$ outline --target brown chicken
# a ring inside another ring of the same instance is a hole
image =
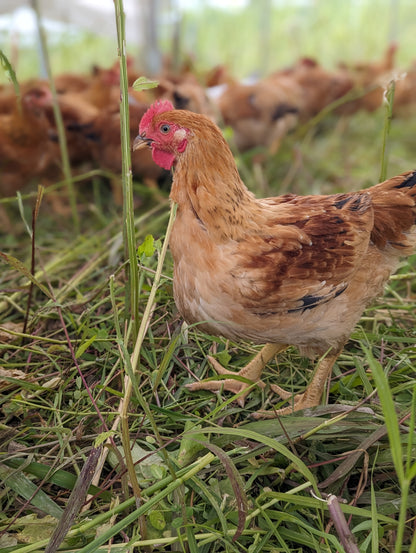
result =
[[[302,92],[299,86],[291,79],[282,77],[278,85],[270,79],[264,79],[253,84],[230,83],[218,99],[218,106],[225,124],[233,128],[236,147],[242,152],[258,146],[265,146],[270,148],[272,152],[276,152],[281,141],[297,124],[299,119],[298,115]]]
[[[87,138],[89,132],[93,136],[93,125],[95,121],[103,111],[93,105],[83,98],[79,93],[67,93],[62,95],[58,94],[58,103],[66,133],[66,141],[71,167],[75,170],[77,170],[86,163],[91,162],[92,158],[90,145],[91,139]],[[58,143],[58,134],[53,107],[54,100],[51,94],[49,100],[45,99],[44,104],[45,112],[50,124],[50,129],[49,134],[52,141]]]
[[[290,194],[274,198],[258,199],[247,189],[239,176],[233,156],[218,127],[208,117],[180,110],[173,110],[170,102],[160,102],[151,106],[142,119],[134,145],[135,150],[150,145],[154,161],[166,169],[174,168],[171,198],[178,206],[170,243],[174,264],[174,295],[177,306],[185,320],[210,333],[234,340],[244,339],[267,344],[251,363],[237,373],[226,370],[215,361],[210,360],[218,373],[231,376],[224,380],[193,383],[188,386],[191,390],[228,390],[239,394],[242,403],[249,385],[233,378],[235,374],[258,384],[263,367],[278,352],[290,345],[297,346],[303,355],[320,358],[312,380],[304,393],[294,396],[277,386],[271,388],[291,404],[271,414],[283,414],[319,404],[324,386],[334,364],[366,306],[383,290],[383,285],[397,267],[400,258],[412,252],[416,242],[416,172],[407,172],[364,190],[344,194],[305,196]]]
[[[101,111],[91,128],[86,130],[92,138],[90,146],[93,158],[99,167],[114,173],[111,184],[114,201],[118,205],[122,205],[122,189],[120,177],[122,167],[121,139],[120,126],[120,116],[119,107],[111,107]],[[142,180],[145,185],[157,195],[158,191],[157,182],[166,172],[153,162],[149,151],[137,151],[132,153],[132,173],[135,178]],[[131,98],[129,109],[131,139],[134,139],[135,133],[133,125],[147,110],[149,104],[143,104]]]
[[[40,84],[29,89],[22,95],[21,106],[15,98],[12,112],[1,114],[0,119],[0,197],[12,196],[26,184],[38,177],[51,179],[61,175],[59,167],[59,149],[49,138],[50,125],[45,113],[44,105],[46,100],[50,97],[50,90],[46,85]]]
[[[416,61],[413,61],[412,65],[403,74],[399,74],[395,84],[394,105],[394,116],[407,117],[414,117],[416,106],[416,97],[415,93],[416,87]]]
[[[392,43],[387,48],[381,60],[373,62],[362,62],[355,64],[350,67],[345,64],[340,64],[340,72],[348,76],[352,80],[353,88],[357,93],[361,93],[357,98],[346,103],[338,108],[337,113],[349,115],[361,110],[372,112],[381,107],[383,103],[384,92],[390,80],[394,77],[395,61],[395,56],[397,49],[397,43]]]
[[[306,122],[319,113],[325,108],[337,100],[345,96],[353,88],[353,81],[350,75],[344,70],[328,71],[315,60],[311,58],[301,58],[292,66],[286,69],[274,73],[267,79],[277,87],[281,87],[283,83],[292,83],[291,88],[296,91],[296,105],[298,106],[299,118],[302,123]]]
[[[160,79],[158,87],[154,91],[155,99],[165,99],[171,101],[176,109],[186,109],[198,113],[202,113],[210,117],[215,121],[215,107],[211,102],[203,86],[198,83],[196,79],[192,80],[188,78],[177,82],[167,79]]]

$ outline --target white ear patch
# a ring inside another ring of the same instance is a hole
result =
[[[185,129],[178,129],[174,134],[175,141],[180,142],[184,140],[187,137],[187,133]]]

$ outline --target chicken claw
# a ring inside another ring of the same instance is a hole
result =
[[[229,371],[223,367],[217,360],[210,356],[207,358],[216,372],[221,375],[229,375],[241,377],[255,383],[262,388],[264,388],[264,384],[260,379],[264,367],[275,355],[287,349],[288,345],[278,344],[266,344],[258,354],[243,368],[238,372]],[[200,390],[219,391],[222,389],[229,391],[235,394],[239,394],[244,391],[237,400],[238,404],[244,408],[245,398],[252,388],[252,384],[238,380],[234,378],[229,379],[205,381],[190,383],[185,386],[192,391]],[[291,396],[289,393],[284,399]]]
[[[296,411],[318,406],[322,396],[323,389],[341,350],[339,349],[330,352],[324,357],[319,362],[311,382],[303,393],[295,395],[274,384],[270,385],[271,390],[285,400],[291,400],[291,404],[284,408],[272,410],[260,410],[252,415],[256,419],[276,418],[277,416],[290,414]],[[212,357],[207,358],[218,374],[223,375],[230,375],[242,377],[255,383],[263,389],[265,385],[260,379],[263,368],[276,354],[285,350],[289,346],[280,344],[266,344],[260,352],[254,357],[252,361],[238,372],[229,371],[223,367]],[[253,386],[249,383],[230,378],[231,379],[203,381],[185,385],[190,391],[203,390],[215,391],[226,390],[239,395],[237,401],[240,407],[244,407],[245,399]]]
[[[289,406],[276,410],[261,410],[253,414],[253,418],[258,419],[275,418],[278,416],[291,414],[296,411],[318,406],[320,402],[325,384],[331,374],[333,366],[343,348],[331,351],[324,357],[319,362],[311,381],[304,392],[295,396],[276,385],[271,385],[272,391],[280,396],[284,400],[292,398]]]

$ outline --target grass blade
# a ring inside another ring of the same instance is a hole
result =
[[[31,504],[43,512],[52,516],[60,520],[63,514],[63,510],[42,490],[31,481],[22,473],[0,464],[0,477],[8,487],[25,499]]]
[[[368,362],[376,383],[378,393],[381,403],[389,440],[391,447],[391,452],[394,465],[401,487],[405,478],[402,460],[402,446],[398,421],[393,399],[387,378],[380,363],[374,358],[370,350],[364,346],[362,346],[367,358]]]
[[[54,532],[48,545],[45,550],[45,553],[55,553],[67,534],[85,499],[101,452],[101,448],[93,448],[90,453],[82,469],[75,486],[67,503],[64,514]]]
[[[139,327],[138,296],[138,266],[137,262],[134,217],[133,187],[131,163],[130,132],[129,107],[128,84],[126,54],[125,23],[123,0],[114,0],[117,31],[117,39],[119,56],[120,76],[120,92],[121,96],[120,109],[120,120],[122,164],[123,208],[123,219],[124,223],[123,230],[125,256],[128,261],[128,278],[129,284],[126,288],[125,306],[126,310],[126,319],[131,317],[133,324],[133,340],[137,337]]]
[[[111,528],[85,547],[80,549],[77,553],[94,553],[99,546],[111,539],[130,524],[135,521],[141,516],[150,511],[151,508],[158,503],[165,497],[170,494],[176,489],[199,472],[203,468],[214,460],[216,458],[211,452],[199,460],[184,476],[173,481],[154,497],[150,499],[143,505],[122,519]]]
[[[247,429],[230,428],[220,427],[222,428],[213,427],[204,428],[204,433],[213,433],[223,435],[229,435],[240,438],[253,440],[266,445],[282,454],[294,464],[297,469],[310,483],[314,489],[316,494],[319,495],[318,487],[314,476],[307,466],[303,462],[301,459],[294,454],[285,446],[276,440],[269,437]],[[189,431],[189,435],[193,434]]]
[[[80,224],[76,202],[76,192],[72,175],[66,136],[66,131],[61,111],[59,106],[57,94],[52,72],[48,50],[46,33],[43,26],[40,14],[39,4],[39,0],[32,0],[32,5],[34,10],[39,36],[39,40],[42,57],[46,67],[49,85],[53,98],[53,112],[57,130],[62,162],[62,169],[68,192],[75,231],[78,233],[80,229]]]
[[[16,270],[26,277],[29,281],[37,286],[49,299],[53,299],[53,297],[48,289],[42,284],[39,281],[25,266],[21,261],[13,256],[0,251],[0,258],[1,258]]]
[[[235,535],[233,537],[233,541],[237,540],[242,533],[243,532],[247,514],[247,499],[245,494],[243,481],[238,471],[228,455],[217,446],[205,442],[204,445],[218,457],[225,468],[237,501],[238,519],[238,524]]]
[[[51,467],[37,462],[31,462],[27,464],[24,459],[14,458],[13,459],[5,460],[4,464],[12,468],[18,468],[24,465],[24,472],[31,474],[37,478],[66,489],[72,490],[77,482],[77,477],[73,474],[62,469],[59,469],[51,473]],[[108,500],[112,499],[109,492],[100,490],[100,488],[92,485],[89,490],[89,494],[96,494],[100,493],[100,495]]]

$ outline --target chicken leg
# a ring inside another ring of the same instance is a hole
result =
[[[231,375],[245,378],[257,384],[262,388],[266,385],[260,380],[261,374],[266,364],[277,354],[287,349],[288,345],[267,343],[262,349],[249,363],[238,372],[229,371],[223,367],[217,360],[210,356],[208,358],[209,362],[217,373],[221,375]],[[218,391],[222,389],[233,392],[235,395],[245,390],[247,390],[237,398],[238,404],[243,408],[246,396],[251,391],[251,384],[232,378],[229,379],[208,381],[204,382],[193,382],[185,386],[192,391],[203,390]],[[284,399],[291,396],[289,393]]]
[[[303,393],[294,396],[291,405],[277,410],[259,411],[252,416],[257,419],[272,418],[282,415],[286,415],[302,409],[318,406],[322,396],[325,384],[331,374],[334,364],[342,351],[343,347],[329,351],[319,362],[315,370],[312,380]],[[272,391],[277,394],[283,399],[288,399],[293,395],[276,385],[271,385]]]
[[[253,415],[256,419],[267,418],[274,418],[280,415],[292,414],[292,412],[319,405],[325,384],[331,373],[334,364],[342,350],[342,347],[330,352],[320,360],[315,370],[312,380],[303,393],[294,395],[277,385],[271,385],[271,390],[285,400],[293,398],[290,406],[281,409],[268,411],[259,411]],[[231,375],[245,378],[254,382],[262,388],[265,386],[260,377],[264,366],[277,354],[287,349],[288,345],[270,343],[265,345],[252,361],[238,372],[229,371],[223,367],[212,357],[207,358],[218,374],[223,375]],[[251,391],[251,385],[233,378],[229,379],[195,382],[185,386],[192,391],[201,390],[218,391],[222,389],[233,392],[235,394],[241,394],[237,400],[240,406],[244,406],[246,396]]]

